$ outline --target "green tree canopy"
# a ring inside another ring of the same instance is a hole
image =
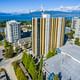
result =
[[[66,18],[65,23],[66,28],[67,27],[71,27],[72,21],[71,20],[67,20]]]
[[[58,75],[54,75],[54,76],[53,80],[59,80],[59,79]]]
[[[75,39],[75,44],[79,46],[80,46],[80,39],[78,38]]]
[[[4,56],[7,58],[10,58],[14,56],[14,52],[12,44],[5,40],[4,41],[5,54]]]
[[[4,46],[5,48],[9,46],[9,42],[6,40],[4,40]]]
[[[25,52],[23,54],[22,61],[26,68],[27,70],[29,68],[31,60],[31,56],[29,55]]]
[[[36,80],[43,80],[43,74],[42,70],[43,64],[43,57],[41,57],[40,61],[39,65],[40,63],[38,73],[38,79]]]
[[[70,31],[72,32],[65,34],[67,35],[69,39],[73,39],[75,37],[73,36],[75,32],[74,31]]]
[[[49,51],[46,57],[47,59],[57,54],[56,49],[52,50],[54,51]]]
[[[14,61],[13,65],[15,72],[16,75],[18,80],[28,80],[23,72],[16,61],[15,63]]]
[[[37,80],[37,73],[36,75],[37,71],[36,73],[36,68],[35,64],[33,60],[31,60],[29,68],[29,70],[28,70],[31,75],[33,80]]]
[[[3,28],[1,27],[6,27],[6,22],[0,22],[0,27]]]
[[[15,55],[14,54],[13,46],[11,45],[6,48],[5,49],[5,57],[7,58],[11,58]]]
[[[36,65],[33,58],[28,54],[25,52],[24,53],[22,59],[22,61],[25,67],[28,71],[30,74],[32,78],[32,80],[43,80],[42,68],[43,62],[43,58],[40,59],[39,65]],[[37,68],[38,66],[38,70]]]
[[[27,25],[28,25],[32,24],[32,21],[22,21],[21,24],[22,25],[26,24]]]

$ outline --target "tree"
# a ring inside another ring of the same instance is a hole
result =
[[[6,41],[8,40],[4,40],[4,48],[8,47],[9,46],[9,42]]]
[[[38,75],[38,79],[36,80],[43,80],[43,74],[42,70],[43,64],[43,57],[41,57],[40,61],[39,65],[40,63],[39,68]]]
[[[75,44],[79,46],[80,46],[80,43],[79,38],[76,38],[75,40]]]
[[[25,25],[29,25],[33,23],[30,21],[22,21],[21,24],[22,25],[27,24]]]
[[[18,80],[28,80],[22,70],[19,66],[20,65],[16,62],[14,62],[12,63],[14,68],[15,72],[16,75]]]
[[[11,45],[5,48],[5,55],[3,55],[7,58],[11,58],[15,55],[14,54],[13,46]]]
[[[37,75],[38,71],[36,70],[36,66],[34,60],[31,56],[31,55],[26,53],[25,51],[22,58],[22,61],[26,69],[30,74],[32,78],[32,80],[37,80]]]
[[[57,54],[55,48],[53,51],[49,51],[46,57],[47,57],[47,59]]]
[[[72,20],[71,22],[71,20],[67,20],[66,18],[65,25],[67,27],[71,27]]]
[[[0,41],[3,40],[4,36],[5,36],[4,33],[0,32]]]
[[[6,27],[6,22],[0,22],[0,28],[2,28]]]
[[[59,79],[58,75],[54,75],[54,76],[53,80],[59,80]]]
[[[34,59],[31,57],[31,55],[27,54],[25,51],[22,58],[22,61],[26,69],[28,70],[28,72],[29,72],[32,78],[32,80],[43,80],[42,66],[43,66],[43,57],[41,57],[39,64],[37,65],[35,63]],[[39,67],[38,66],[39,66]],[[38,68],[37,68],[38,67]]]
[[[25,52],[23,54],[22,61],[26,68],[27,70],[29,67],[29,65],[31,61],[31,56],[29,55]]]
[[[36,68],[35,64],[33,60],[31,60],[29,68],[29,70],[28,70],[32,77],[32,80],[37,80],[37,73],[36,75],[37,71],[36,73]]]
[[[7,58],[10,58],[14,56],[14,52],[12,44],[5,40],[4,41],[5,54],[4,56]]]
[[[71,30],[72,31],[66,34],[67,35],[69,39],[73,39],[75,37],[73,36],[75,32]]]
[[[17,54],[19,49],[17,47],[16,46],[15,51]]]

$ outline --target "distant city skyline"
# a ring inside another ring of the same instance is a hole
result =
[[[62,9],[66,10],[71,9],[79,9],[80,11],[80,0],[68,0],[70,1],[64,0],[0,0],[0,12],[29,12],[31,10],[32,11],[36,10],[40,10],[42,8],[45,10],[58,10]]]

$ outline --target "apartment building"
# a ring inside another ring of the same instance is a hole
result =
[[[61,17],[55,18],[50,17],[50,15],[48,14],[42,14],[42,17],[40,18],[33,18],[32,21],[32,50],[35,55],[39,56],[43,55],[46,56],[46,55],[49,51],[53,51],[54,47],[55,48],[61,47],[64,43],[64,33],[65,23],[65,19]]]
[[[14,20],[13,20],[6,22],[6,38],[9,42],[14,43],[18,41],[21,37],[20,28],[20,23]]]

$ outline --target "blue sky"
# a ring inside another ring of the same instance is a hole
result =
[[[80,0],[0,0],[0,12],[15,12],[26,11],[33,10],[37,10],[41,8],[41,5],[43,5],[44,9],[50,9],[57,8],[61,6],[77,6],[78,5],[79,7],[80,3]]]

